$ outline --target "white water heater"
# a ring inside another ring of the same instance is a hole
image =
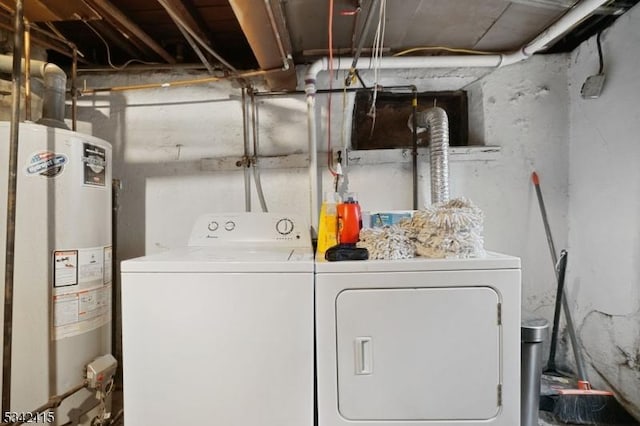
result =
[[[110,353],[111,336],[112,252],[111,241],[111,176],[112,154],[110,143],[71,131],[22,122],[19,127],[19,147],[17,181],[12,370],[10,412],[29,412],[46,403],[50,396],[63,393],[83,382],[86,365],[99,356]],[[93,392],[83,389],[66,400],[55,412],[55,424],[89,424],[97,412],[99,402]],[[0,122],[0,257],[4,265],[5,255],[10,122]],[[0,282],[4,285],[5,265],[0,269]],[[1,296],[4,303],[4,291],[0,291]],[[0,303],[0,316],[4,305]]]

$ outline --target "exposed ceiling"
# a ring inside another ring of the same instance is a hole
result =
[[[289,65],[309,62],[329,53],[329,0],[24,0],[25,17],[32,23],[32,38],[50,50],[50,59],[64,65],[70,63],[68,46],[61,39],[74,43],[80,53],[80,67],[152,67],[167,64],[206,67],[211,72],[218,70],[279,69]],[[508,51],[516,49],[532,39],[575,4],[578,0],[387,0],[383,52],[390,55],[415,47],[436,46],[487,51]],[[351,56],[362,39],[364,46],[362,56],[370,55],[379,18],[379,6],[384,0],[333,0],[333,24],[332,43],[334,55]],[[612,0],[551,47],[549,51],[568,51],[610,23],[640,0]],[[292,66],[286,71],[269,77],[268,82],[274,88],[296,86]],[[0,0],[0,26],[10,30],[15,0]],[[421,50],[410,54],[448,54],[443,50]],[[371,23],[367,32],[363,30],[371,9]]]

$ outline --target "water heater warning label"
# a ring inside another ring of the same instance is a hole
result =
[[[88,143],[83,143],[83,154],[82,159],[84,167],[84,185],[99,186],[104,187],[106,180],[106,167],[107,165],[105,149]]]
[[[82,334],[100,327],[107,323],[111,320],[111,282],[112,248],[108,246],[73,250],[60,250],[53,253],[53,317],[54,336],[55,340]]]
[[[60,287],[77,285],[78,281],[78,250],[71,250],[69,251],[54,251],[54,287]]]

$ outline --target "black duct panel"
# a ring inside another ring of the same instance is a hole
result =
[[[412,112],[413,93],[400,93],[378,92],[376,96],[375,109],[375,122],[372,109],[373,97],[373,90],[361,90],[356,93],[352,129],[352,148],[360,150],[398,148],[408,148],[412,146],[412,131],[410,119]],[[444,91],[442,92],[422,92],[417,94],[417,111],[427,110],[434,105],[444,109],[447,113],[449,121],[450,139],[450,146],[468,146],[468,125],[467,94],[463,91]],[[429,146],[429,132],[418,133],[417,146]]]

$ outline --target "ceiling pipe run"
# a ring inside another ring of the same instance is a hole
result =
[[[421,69],[444,68],[497,68],[513,64],[524,60],[546,47],[573,27],[592,14],[610,0],[583,0],[571,9],[539,35],[520,49],[510,53],[487,55],[466,55],[415,57],[384,57],[376,61],[377,69]],[[316,81],[318,73],[329,70],[329,59],[325,57],[316,61],[309,67],[305,77],[305,87],[308,121],[309,161],[310,201],[312,227],[316,227],[318,222],[319,206],[319,199],[316,121],[315,110]],[[354,58],[339,57],[333,59],[332,67],[334,71],[343,70],[348,70]],[[373,62],[371,58],[366,65],[360,60],[361,68],[373,68]]]

